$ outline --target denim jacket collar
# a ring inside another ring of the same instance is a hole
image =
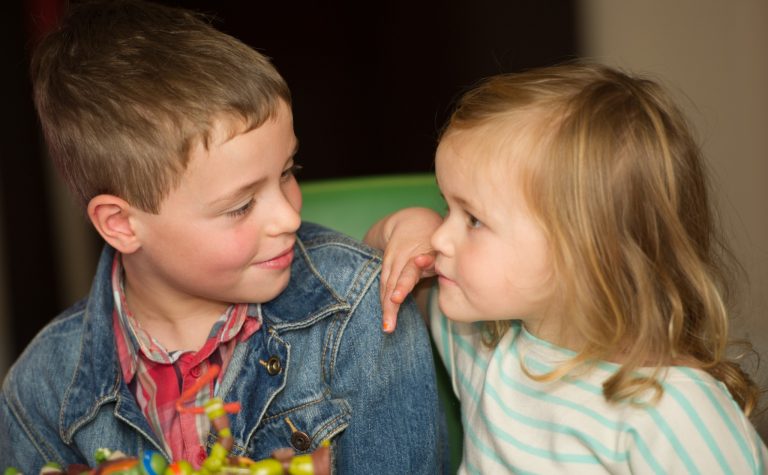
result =
[[[344,298],[336,294],[332,288],[327,284],[310,260],[303,243],[298,238],[295,248],[296,258],[292,264],[291,273],[291,279],[286,289],[273,300],[262,305],[262,313],[264,320],[264,325],[279,330],[287,330],[306,327],[334,312],[342,310],[348,310],[350,306]],[[295,276],[303,276],[297,280]]]
[[[112,324],[112,314],[114,303],[109,275],[115,250],[107,245],[103,250],[86,307],[84,321],[85,330],[80,347],[70,349],[79,352],[77,369],[63,399],[60,416],[60,435],[65,442],[71,442],[76,431],[94,417],[103,404],[116,403],[115,414],[141,432],[161,450],[150,427],[141,413],[129,390],[122,380],[114,340]],[[338,311],[349,309],[349,304],[332,290],[313,266],[301,241],[297,239],[295,258],[292,267],[292,277],[288,286],[278,297],[262,306],[265,331],[280,330],[286,331],[305,327]],[[299,274],[303,278],[294,280]]]

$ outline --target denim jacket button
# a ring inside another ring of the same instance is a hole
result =
[[[266,367],[268,374],[273,376],[279,374],[282,370],[280,359],[276,356],[271,356],[268,361]]]
[[[293,447],[297,450],[301,451],[305,451],[310,448],[311,441],[308,435],[304,432],[299,431],[295,431],[291,436],[291,443]]]

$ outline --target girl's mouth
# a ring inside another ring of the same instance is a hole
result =
[[[455,281],[447,277],[441,272],[439,268],[436,267],[435,270],[436,273],[438,278],[438,283],[441,285],[456,285]]]

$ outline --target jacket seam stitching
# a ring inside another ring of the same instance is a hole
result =
[[[323,392],[322,396],[313,400],[280,412],[273,415],[267,416],[262,419],[265,422],[270,422],[278,419],[284,416],[305,408],[319,403],[326,400],[323,396],[327,396],[331,394],[327,390]]]
[[[6,399],[8,408],[19,426],[23,431],[40,456],[45,460],[49,460],[54,457],[58,463],[63,464],[63,460],[58,455],[45,441],[42,437],[32,431],[31,427],[25,422],[16,406],[20,406],[15,397],[5,393],[4,398]]]
[[[335,370],[335,366],[339,348],[343,337],[346,326],[355,313],[356,310],[378,275],[380,271],[376,270],[370,272],[367,279],[363,279],[363,273],[361,269],[359,280],[366,282],[361,287],[359,292],[355,297],[355,301],[351,304],[349,312],[340,324],[338,333],[335,337],[332,343],[332,349],[329,364],[329,372],[332,377]],[[374,264],[374,259],[370,259],[362,266],[366,270]],[[355,286],[358,285],[356,281]]]

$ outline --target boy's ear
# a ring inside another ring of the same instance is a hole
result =
[[[134,209],[127,201],[113,195],[103,194],[95,197],[90,200],[87,207],[88,216],[97,231],[109,245],[124,254],[129,254],[138,250],[141,246],[132,221]]]

